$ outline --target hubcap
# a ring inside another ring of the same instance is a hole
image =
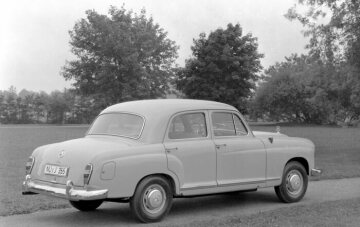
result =
[[[145,191],[143,195],[143,205],[146,211],[151,214],[156,214],[161,211],[164,207],[166,200],[166,196],[165,191],[162,186],[161,186],[157,184],[153,184],[155,185],[150,185]]]
[[[291,195],[296,196],[300,193],[303,187],[303,178],[301,174],[298,170],[291,170],[288,174],[286,180],[286,187],[288,191]]]

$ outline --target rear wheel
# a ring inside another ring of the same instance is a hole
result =
[[[83,200],[79,200],[81,201],[69,201],[72,206],[77,209],[81,211],[91,211],[96,209],[104,202],[101,200],[88,200],[90,201]]]
[[[155,222],[159,221],[165,217],[171,208],[173,196],[171,187],[168,181],[162,177],[156,176],[152,176],[144,179],[140,182],[135,191],[134,196],[130,200],[130,207],[133,213],[140,221],[145,222]]]
[[[289,203],[296,202],[302,199],[306,192],[308,184],[308,177],[305,169],[303,165],[298,162],[294,161],[290,162],[285,166],[281,185],[275,187],[275,191],[278,197],[282,202]]]

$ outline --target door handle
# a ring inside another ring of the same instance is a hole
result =
[[[218,149],[220,149],[222,147],[226,147],[226,144],[217,144],[214,146]]]
[[[171,153],[171,151],[175,151],[179,149],[176,147],[172,148],[167,148],[165,149],[167,153]]]
[[[274,139],[273,137],[269,137],[268,139],[270,143],[273,143]]]

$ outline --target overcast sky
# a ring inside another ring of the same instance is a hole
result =
[[[240,23],[245,33],[251,32],[254,36],[258,37],[259,51],[265,55],[262,64],[265,68],[293,53],[305,53],[306,39],[301,35],[302,26],[298,23],[289,21],[283,16],[292,5],[296,4],[295,0],[195,0],[123,0],[117,1],[105,0],[2,0],[0,11],[0,90],[8,89],[12,84],[19,91],[24,88],[28,90],[49,92],[56,89],[61,90],[65,87],[70,87],[72,82],[66,82],[59,73],[66,60],[74,58],[70,51],[68,31],[72,29],[76,21],[85,17],[85,10],[93,9],[102,14],[107,14],[110,4],[119,7],[124,3],[126,9],[131,9],[135,12],[139,12],[143,8],[147,10],[147,15],[151,15],[158,24],[168,32],[168,37],[180,46],[179,55],[177,62],[180,66],[184,65],[185,59],[191,56],[190,48],[193,38],[197,38],[201,32],[208,33],[220,27],[225,28],[228,23]]]

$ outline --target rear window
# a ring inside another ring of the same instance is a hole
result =
[[[135,139],[140,137],[144,124],[144,119],[138,115],[127,113],[107,113],[98,116],[89,130],[88,135],[112,135],[131,138]]]

